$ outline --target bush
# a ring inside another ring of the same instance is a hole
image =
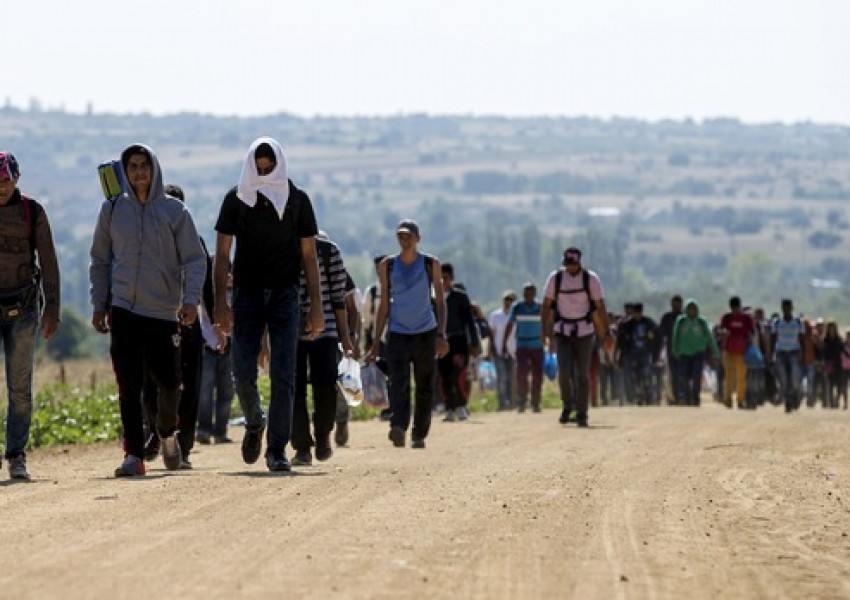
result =
[[[59,444],[91,443],[119,439],[121,432],[121,423],[118,396],[114,386],[106,386],[96,390],[83,390],[60,384],[44,386],[34,399],[34,410],[29,444],[31,448],[46,447]]]

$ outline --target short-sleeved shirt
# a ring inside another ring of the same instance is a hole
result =
[[[500,308],[492,312],[489,319],[489,325],[491,330],[494,355],[502,355],[502,346],[507,325],[510,319],[510,311],[506,313]],[[512,331],[507,344],[508,354],[515,355],[516,343],[515,331]]]
[[[510,322],[514,323],[516,334],[516,345],[517,349],[533,349],[542,348],[541,333],[542,326],[541,321],[541,305],[535,301],[531,306],[522,301],[512,305],[510,316]]]
[[[557,294],[558,313],[562,318],[571,319],[582,319],[587,316],[590,309],[590,299],[596,302],[604,299],[601,281],[596,273],[588,270],[588,281],[589,295],[583,291],[584,287],[583,271],[579,271],[575,276],[571,275],[564,268],[552,272],[547,278],[544,295],[546,299],[556,300],[555,280],[558,272],[562,272],[561,281],[561,293]],[[584,337],[593,334],[595,330],[592,321],[584,320],[573,323],[559,322],[555,320],[555,332],[562,335]]]
[[[749,315],[742,312],[737,314],[729,312],[725,314],[721,319],[720,326],[728,332],[723,349],[726,353],[737,355],[744,355],[749,345],[750,338],[755,330],[755,326],[753,318]]]
[[[315,236],[318,232],[315,214],[309,197],[290,181],[290,193],[282,220],[270,201],[262,193],[257,193],[257,202],[254,207],[248,207],[238,198],[235,187],[228,192],[223,201],[215,228],[218,233],[235,236],[235,254],[233,266],[234,288],[275,289],[298,284],[301,267],[300,239]]]
[[[796,318],[790,320],[780,319],[775,319],[772,323],[773,332],[776,336],[776,341],[775,350],[778,352],[786,352],[801,351],[799,335],[804,332],[804,328],[800,319]]]

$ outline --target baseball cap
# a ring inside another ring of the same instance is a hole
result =
[[[563,260],[563,265],[576,264],[580,264],[582,255],[580,250],[575,247],[570,247],[565,250]]]
[[[517,293],[512,290],[506,290],[503,294],[503,300],[510,300],[515,301],[517,298]]]
[[[405,219],[400,221],[396,229],[396,233],[409,233],[418,236],[420,235],[419,226],[414,220],[410,219]]]
[[[20,175],[19,167],[15,157],[11,153],[0,151],[0,175],[12,180],[17,181]]]

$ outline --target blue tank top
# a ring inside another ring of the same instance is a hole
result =
[[[425,332],[435,329],[437,325],[431,301],[431,289],[430,280],[426,271],[424,254],[419,253],[413,263],[405,265],[399,256],[394,256],[390,278],[390,306],[389,331],[394,333],[409,334],[416,334]]]

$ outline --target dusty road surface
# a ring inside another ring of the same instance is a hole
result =
[[[0,570],[0,598],[395,598],[850,598],[850,412],[807,409],[791,416],[771,407],[754,413],[729,411],[714,405],[701,408],[607,408],[593,410],[588,431],[559,425],[556,412],[476,415],[467,423],[435,422],[426,450],[394,449],[387,439],[385,423],[353,423],[350,447],[338,449],[331,461],[296,470],[292,476],[271,476],[261,464],[243,465],[237,444],[202,447],[193,455],[194,471],[168,473],[158,461],[143,480],[115,480],[110,476],[121,455],[116,444],[33,452],[29,460],[36,480],[28,484],[1,483],[3,566]]]

